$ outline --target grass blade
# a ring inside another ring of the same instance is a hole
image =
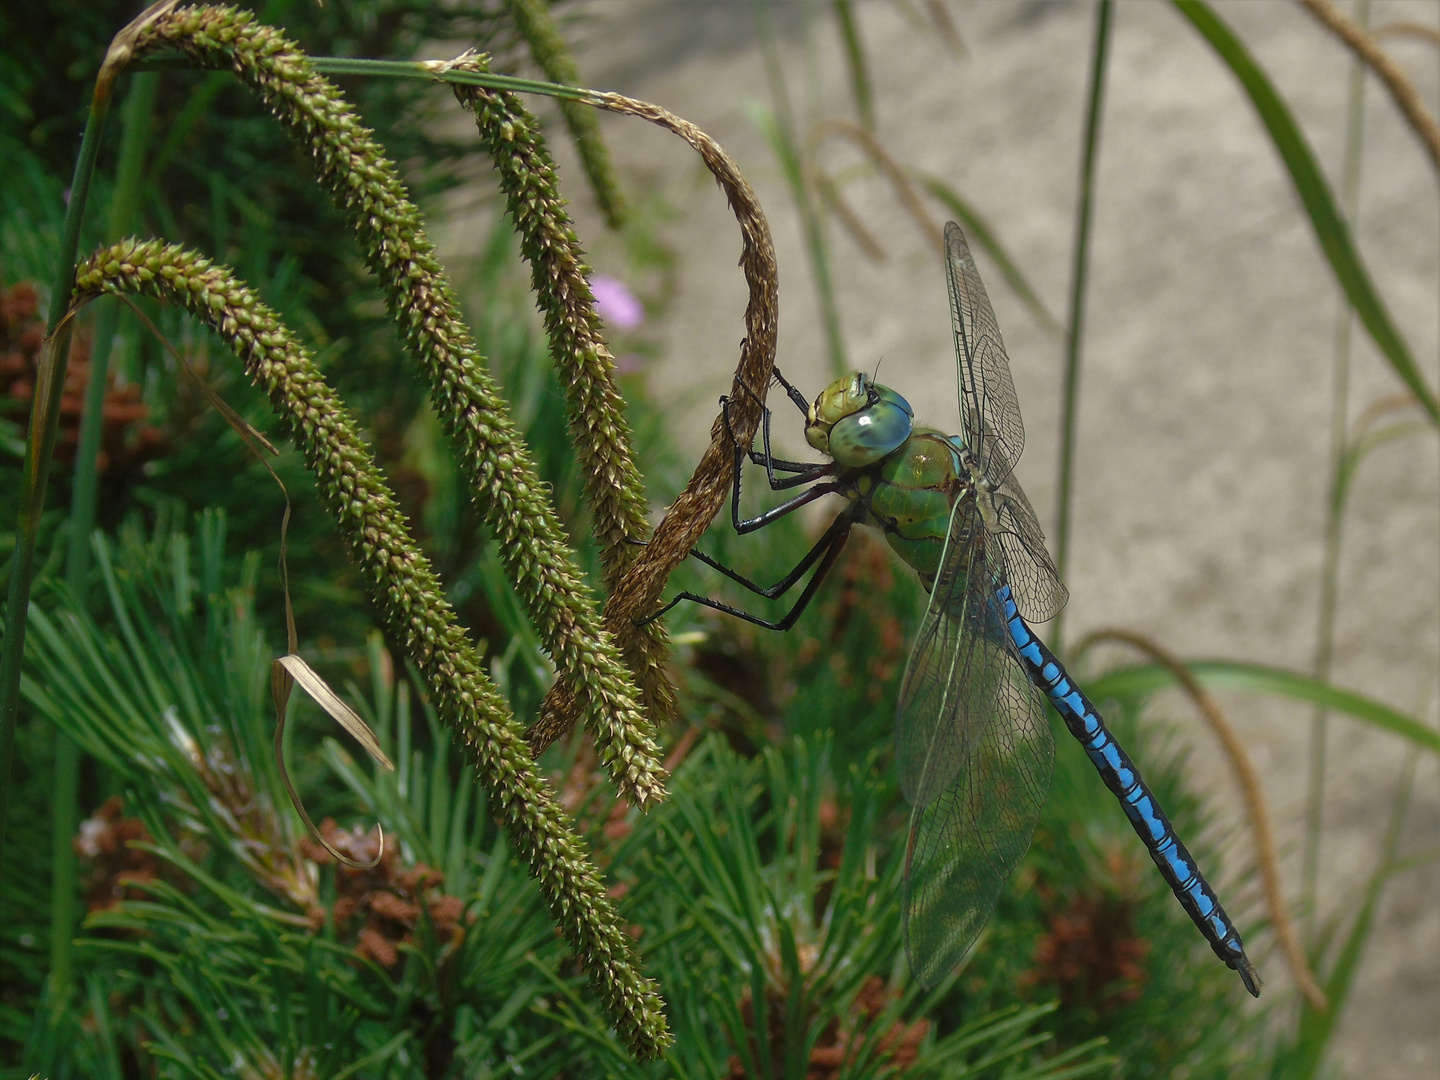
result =
[[[1321,705],[1401,736],[1423,749],[1440,755],[1440,733],[1417,720],[1372,699],[1289,670],[1235,661],[1193,661],[1184,665],[1198,681],[1210,688],[1238,690],[1282,697]],[[1086,690],[1094,698],[1140,696],[1156,692],[1174,684],[1174,677],[1161,666],[1148,665],[1112,672],[1092,681]]]
[[[1353,327],[1353,312],[1347,303],[1337,313],[1331,401],[1330,490],[1327,502],[1319,590],[1319,611],[1312,671],[1317,679],[1328,682],[1331,674],[1339,593],[1339,565],[1347,484],[1348,435]],[[1322,706],[1315,707],[1310,737],[1305,834],[1302,858],[1300,906],[1305,913],[1307,941],[1313,941],[1323,830],[1323,816],[1328,744],[1328,711]],[[1352,225],[1358,221],[1360,171],[1364,120],[1365,67],[1362,59],[1352,61],[1348,90],[1344,163],[1341,195],[1345,217]],[[1354,11],[1361,24],[1368,24],[1369,0],[1360,0]]]
[[[1077,204],[1070,293],[1065,340],[1065,360],[1061,415],[1061,432],[1055,542],[1055,561],[1062,579],[1065,573],[1068,557],[1078,403],[1081,343],[1083,338],[1085,301],[1088,281],[1089,238],[1093,216],[1095,177],[1112,11],[1111,0],[1100,0],[1096,13],[1085,130]],[[1053,624],[1056,649],[1063,640],[1063,610]]]
[[[118,327],[118,308],[113,301],[102,306],[95,328],[90,373],[84,402],[74,469],[65,578],[73,594],[83,601],[89,565],[89,540],[95,517],[98,488],[98,456],[103,429],[103,413],[112,340]],[[56,730],[53,799],[51,974],[56,1002],[63,1001],[71,980],[73,939],[75,920],[75,854],[72,842],[78,823],[78,775],[81,761],[78,747],[63,731]],[[137,216],[142,168],[159,74],[142,72],[133,77],[125,106],[116,188],[109,215],[108,232],[111,239],[120,239]]]
[[[763,132],[781,166],[799,211],[812,267],[833,375],[839,377],[849,370],[823,223],[811,197],[803,151],[791,106],[777,39],[769,18],[768,0],[755,0],[753,7],[762,48],[767,79],[773,104],[771,109],[755,108],[751,114]]]
[[[916,179],[931,195],[944,205],[952,216],[962,224],[971,243],[985,250],[1006,282],[1045,331],[1058,337],[1063,332],[1059,321],[1050,311],[998,238],[986,219],[952,188],[937,177],[920,174]]]
[[[850,0],[831,0],[843,44],[853,97],[861,124],[867,129],[873,131],[876,125],[872,87],[863,44]]]
[[[58,423],[73,320],[64,317],[74,283],[79,234],[114,80],[97,86],[74,170],[60,251],[58,251],[45,344],[40,354],[19,502],[14,553],[11,562],[3,644],[0,648],[0,867],[2,867],[19,701],[21,666],[37,538],[44,507],[44,497]]]
[[[1353,986],[1386,884],[1399,868],[1396,857],[1400,833],[1413,786],[1416,758],[1412,753],[1404,765],[1382,850],[1380,863],[1369,879],[1349,934],[1345,938],[1324,989],[1332,1007],[1325,1011],[1303,1006],[1296,1033],[1296,1044],[1288,1063],[1283,1056],[1280,1060],[1290,1066],[1282,1074],[1289,1080],[1309,1080],[1320,1071],[1325,1051],[1344,1013],[1344,1004]]]
[[[1267,76],[1233,32],[1204,0],[1171,0],[1175,7],[1207,40],[1240,81],[1270,135],[1290,175],[1316,235],[1340,285],[1372,339],[1404,383],[1411,389],[1433,421],[1440,425],[1440,403],[1420,371],[1365,268],[1332,193],[1299,126]]]
[[[594,111],[577,103],[561,99],[560,109],[606,222],[612,230],[623,225],[627,212],[612,162]],[[579,72],[574,58],[557,29],[548,4],[540,0],[507,0],[506,6],[520,34],[529,45],[533,59],[549,78],[560,84],[575,84],[579,82]]]

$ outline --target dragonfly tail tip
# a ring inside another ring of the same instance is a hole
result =
[[[1251,996],[1258,999],[1263,983],[1258,973],[1248,958],[1242,953],[1238,959],[1233,962],[1231,966],[1237,971],[1246,989]]]

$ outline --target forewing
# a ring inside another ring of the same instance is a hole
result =
[[[1020,614],[1030,623],[1046,622],[1057,614],[1068,600],[1068,593],[1046,548],[1044,536],[1032,507],[1016,479],[1012,476],[993,493],[997,521],[992,533],[1004,552],[1005,578],[1012,588]]]
[[[945,230],[947,273],[957,357],[960,406],[964,438],[983,475],[997,488],[1010,474],[1024,449],[1024,429],[1007,357],[998,324],[964,234],[957,224],[949,221]]]
[[[1054,751],[1041,699],[1009,639],[994,590],[1000,552],[987,556],[972,499],[957,501],[942,564],[902,688],[896,726],[896,755],[902,788],[912,806],[903,903],[907,952],[913,972],[923,985],[933,985],[961,959],[989,917],[1003,885],[1027,848],[1049,784]]]

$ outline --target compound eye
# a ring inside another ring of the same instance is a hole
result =
[[[838,421],[831,430],[829,438],[829,452],[836,461],[848,467],[864,467],[881,459],[905,442],[911,434],[912,420],[906,411],[893,403],[876,398],[875,403]]]

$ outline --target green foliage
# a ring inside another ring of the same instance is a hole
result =
[[[166,528],[148,537],[127,528],[116,551],[97,538],[96,556],[108,589],[108,631],[61,591],[52,615],[37,613],[27,699],[123,781],[127,808],[145,828],[144,859],[128,882],[100,857],[90,866],[93,898],[120,902],[91,910],[80,949],[88,1002],[78,1015],[37,1014],[27,1067],[52,1075],[121,1075],[105,1061],[137,1054],[162,1076],[216,1076],[236,1067],[250,1075],[445,1074],[463,1060],[468,1074],[518,1066],[537,1076],[585,1061],[600,1071],[640,1072],[568,973],[538,894],[494,826],[428,703],[417,725],[408,682],[398,678],[377,638],[366,651],[370,690],[364,710],[399,769],[372,777],[329,737],[305,752],[312,794],[322,805],[349,789],[364,821],[375,814],[388,837],[384,874],[337,869],[300,835],[274,772],[263,702],[269,655],[254,617],[253,558],[238,581],[225,578],[223,516],[206,514],[193,537]],[[1057,1054],[1034,1029],[1048,1010],[1003,1008],[940,1035],[931,1031],[918,990],[903,985],[897,907],[886,901],[898,884],[899,851],[877,827],[883,790],[870,769],[854,767],[837,783],[824,737],[748,762],[713,741],[701,745],[678,778],[673,803],[634,824],[630,836],[609,852],[611,877],[629,890],[625,914],[657,938],[650,959],[679,992],[681,1036],[667,1065],[688,1074],[772,1044],[812,1052],[853,1044],[859,1054],[849,1076],[864,1076],[896,1054],[908,1054],[916,1075],[987,1076],[1080,1076],[1102,1067],[1093,1042]],[[404,912],[374,902],[376,892],[396,896],[410,879],[415,916],[389,958],[367,933],[401,937]],[[586,819],[631,825],[582,772]],[[369,924],[357,934],[353,919],[358,877],[371,906]],[[766,1029],[771,1006],[785,1000],[786,1034]],[[445,918],[444,901],[453,897],[465,914]],[[412,887],[428,866],[431,894]],[[113,821],[91,819],[92,838]]]
[[[131,290],[170,300],[205,321],[245,361],[250,377],[265,389],[277,412],[294,431],[352,559],[362,568],[372,602],[382,610],[387,629],[421,673],[448,726],[457,734],[494,795],[498,811],[541,885],[554,916],[588,966],[596,987],[638,1050],[664,1037],[653,988],[638,970],[584,847],[534,769],[517,724],[443,596],[431,565],[411,539],[394,499],[351,420],[305,350],[252,292],[223,269],[171,245],[128,241],[97,253],[77,274],[78,294]],[[504,473],[494,456],[485,456],[481,465],[494,480],[485,493],[509,507],[538,497],[524,472]],[[617,758],[620,770],[656,771],[643,754],[631,752]],[[579,648],[566,654],[550,653],[558,663],[588,660]],[[644,740],[644,732],[631,725],[618,728],[621,737]],[[572,594],[543,598],[552,611],[571,599]],[[564,568],[548,562],[542,569],[563,582]],[[615,748],[596,739],[603,755],[615,760]],[[525,578],[531,585],[543,575],[528,567]],[[532,547],[519,554],[521,562],[538,557]],[[473,431],[489,433],[482,420],[475,419]]]
[[[131,46],[138,55],[169,43],[187,47],[201,63],[224,63],[249,80],[320,163],[320,176],[349,214],[410,347],[429,374],[441,417],[462,449],[459,460],[515,589],[607,760],[612,761],[623,789],[642,802],[661,795],[660,776],[627,673],[599,628],[562,540],[563,532],[459,317],[455,298],[393,168],[332,86],[312,74],[303,56],[273,31],[230,9],[165,9],[138,25]],[[423,672],[448,723],[472,728],[464,742],[497,784],[501,816],[515,830],[559,917],[589,963],[591,975],[639,1052],[652,1051],[665,1037],[652,986],[633,969],[627,944],[580,845],[538,781],[506,709],[455,622],[355,427],[276,316],[232,277],[174,246],[128,242],[108,249],[82,278],[79,304],[107,289],[147,291],[190,308],[252,365],[250,373],[296,429],[350,551],[362,557],[373,598],[381,602],[389,628]],[[12,579],[11,615],[24,610],[29,565]],[[4,796],[8,797],[13,709],[7,708]],[[6,672],[14,670],[19,634],[7,635]],[[41,441],[39,482],[31,489],[43,491],[49,442]],[[87,146],[99,135],[101,111],[87,128]],[[623,421],[606,429],[623,445]],[[25,551],[33,550],[34,526],[24,530]],[[66,349],[60,346],[57,370],[63,378]],[[40,503],[32,501],[24,513],[34,519]],[[91,162],[86,158],[80,177],[87,184]],[[85,202],[79,185],[71,211]]]
[[[416,730],[407,682],[397,683],[378,639],[369,646],[374,725],[401,768],[374,781],[362,777],[347,753],[328,738],[306,757],[331,769],[309,772],[322,805],[342,793],[337,780],[361,792],[363,813],[377,813],[387,835],[387,853],[376,872],[362,875],[328,865],[320,848],[305,841],[275,773],[266,705],[270,657],[254,617],[253,557],[238,581],[225,578],[223,515],[203,515],[195,537],[164,529],[148,539],[127,528],[117,551],[98,538],[95,551],[108,587],[110,632],[63,595],[52,617],[37,612],[28,700],[122,780],[128,808],[145,827],[147,858],[128,887],[123,876],[95,882],[104,857],[92,860],[92,905],[81,956],[88,984],[98,987],[128,1052],[152,1057],[160,1075],[215,1076],[239,1066],[247,1073],[328,1076],[380,1067],[422,1070],[457,1057],[495,1065],[547,1043],[544,1030],[512,1022],[542,985],[536,953],[553,966],[560,952],[537,891],[507,848],[428,704],[423,728]],[[58,1077],[83,1064],[86,1054],[70,1054],[46,1024],[66,1024],[41,1012],[31,1045],[55,1055],[27,1066]],[[369,917],[357,940],[394,937],[389,964],[383,945],[357,952],[356,906]],[[104,1056],[82,1027],[82,1042],[95,1062]],[[125,897],[113,907],[93,906],[117,895]]]
[[[104,1062],[138,1055],[165,1076],[214,1076],[235,1061],[258,1074],[289,1067],[298,1075],[444,1074],[446,1060],[546,1076],[567,1067],[583,1075],[649,1075],[606,1030],[549,927],[541,899],[493,825],[434,712],[393,669],[379,641],[330,671],[368,674],[368,692],[347,688],[400,768],[371,776],[340,743],[299,730],[307,748],[292,753],[313,809],[329,808],[363,828],[377,818],[400,867],[432,866],[467,913],[462,935],[445,941],[418,921],[391,965],[381,965],[340,915],[348,871],[317,863],[274,779],[264,695],[269,656],[253,611],[256,558],[226,563],[224,517],[204,514],[190,537],[167,526],[148,536],[127,527],[117,548],[95,543],[109,612],[100,622],[58,590],[51,614],[35,608],[29,701],[114,772],[147,833],[150,876],[86,922],[80,959],[90,993],[73,1013],[37,1013],[25,1067],[53,1075],[122,1075]],[[896,904],[904,824],[880,732],[864,758],[837,765],[833,740],[822,734],[743,758],[713,738],[701,744],[674,779],[671,802],[641,819],[608,799],[590,766],[569,770],[582,819],[623,838],[604,854],[655,976],[670,990],[678,1039],[664,1067],[684,1075],[716,1075],[735,1057],[747,1075],[766,1075],[765,1056],[785,1076],[844,1044],[858,1051],[847,1075],[866,1076],[903,1053],[914,1075],[1060,1077],[1104,1072],[1095,1037],[1107,1032],[1131,1075],[1164,1075],[1181,1060],[1197,1075],[1223,1075],[1246,1043],[1231,1023],[1219,1045],[1211,1038],[1232,986],[1151,874],[1132,875],[1133,935],[1152,942],[1143,1003],[1162,991],[1187,1025],[1158,1031],[1142,1003],[1099,1009],[1088,999],[1054,1012],[1052,984],[1027,980],[1039,941],[1067,897],[1115,887],[1098,851],[1137,846],[1116,808],[1096,824],[1095,780],[1078,752],[1062,757],[1053,800],[1030,860],[1007,894],[995,928],[959,976],[926,998],[905,980]],[[1178,798],[1180,767],[1148,760],[1157,790],[1193,837],[1197,804]],[[859,663],[876,626],[862,606],[841,646]]]
[[[671,1076],[808,1077],[819,1067],[844,1078],[875,1077],[894,1069],[915,1077],[1092,1076],[1107,1067],[1097,1039],[1061,1052],[1035,1029],[1052,1007],[1002,1007],[941,1032],[925,1017],[946,988],[927,996],[905,979],[898,906],[891,902],[899,886],[903,848],[877,830],[885,795],[870,763],[835,774],[828,737],[788,740],[749,761],[711,737],[676,776],[670,801],[645,819],[617,853],[612,872],[629,891],[628,914],[660,940],[650,946],[655,969],[673,990],[677,1043],[665,1062]],[[658,1075],[627,1062],[622,1047],[601,1033],[580,1000],[567,994],[562,1007],[576,1033],[587,1036],[598,1058],[593,1074]]]
[[[638,379],[621,402],[540,128],[510,93],[466,90],[510,208],[473,268],[479,306],[467,329],[390,158],[408,163],[416,202],[454,186],[474,148],[432,134],[440,96],[421,83],[345,76],[372,135],[276,34],[213,10],[166,32],[206,64],[239,67],[301,141],[286,136],[231,73],[168,71],[148,122],[156,133],[135,220],[177,242],[111,246],[86,265],[86,290],[143,290],[179,301],[152,317],[242,416],[263,429],[274,397],[300,437],[275,466],[299,508],[289,562],[306,650],[357,702],[400,767],[373,775],[299,707],[291,754],[301,792],[332,840],[363,858],[387,846],[375,868],[343,869],[304,837],[273,765],[266,684],[283,611],[270,561],[283,499],[235,436],[123,315],[116,361],[165,435],[158,459],[101,485],[93,574],[76,589],[56,584],[66,536],[59,510],[34,530],[42,584],[31,607],[17,784],[0,895],[0,1074],[53,1076],[691,1076],[1202,1077],[1315,1075],[1340,1018],[1386,881],[1403,865],[1392,844],[1347,913],[1316,943],[1333,1012],[1307,1011],[1267,1058],[1259,1049],[1266,1012],[1236,1010],[1233,978],[1200,943],[1081,753],[1062,732],[1054,785],[1032,848],[966,964],[929,995],[908,983],[900,937],[899,886],[907,821],[889,750],[894,698],[926,596],[877,543],[860,536],[795,633],[779,638],[695,610],[676,612],[680,682],[689,753],[665,803],[642,818],[604,787],[607,750],[579,741],[549,751],[547,787],[518,736],[562,671],[588,689],[582,700],[600,730],[629,708],[624,672],[587,683],[574,654],[599,639],[587,588],[624,568],[623,538],[645,530],[638,476],[677,471]],[[0,15],[1,280],[52,279],[73,148],[105,41],[132,11],[110,2]],[[312,51],[342,56],[409,55],[424,41],[462,39],[493,47],[501,71],[523,46],[551,78],[579,81],[543,2],[434,6],[391,0],[314,4],[272,0],[261,13]],[[1203,4],[1177,1],[1260,108],[1342,285],[1397,372],[1432,406],[1288,110],[1243,47]],[[72,996],[44,988],[53,729],[84,750],[87,918]],[[1140,667],[1088,683],[1202,865],[1230,845],[1183,783],[1186,764],[1144,706],[1168,677]],[[775,110],[766,128],[802,208],[835,363],[845,355],[827,248],[773,40],[766,39]],[[1434,736],[1410,718],[1325,683],[1250,665],[1194,665],[1199,678],[1326,704],[1435,750]],[[814,538],[791,516],[754,543],[715,529],[706,550],[766,584],[795,564]],[[602,202],[618,217],[620,205],[591,113],[569,101],[565,113]],[[852,5],[834,3],[858,112],[875,128],[871,74]],[[1050,317],[991,229],[985,233],[1006,277],[1042,323]],[[672,584],[750,605],[751,598],[692,564]],[[205,323],[249,361],[261,390],[228,373]],[[397,666],[359,601],[368,583],[391,647],[412,654]],[[495,483],[517,501],[500,517],[471,495]],[[658,1047],[666,1021],[677,1037],[663,1062],[636,1064],[633,1053]],[[931,196],[979,221],[958,192],[922,176]],[[632,950],[669,999],[660,1018]],[[493,436],[516,469],[501,475],[482,444]],[[643,435],[638,472],[624,451],[632,428]],[[1247,931],[1260,918],[1243,890],[1238,914]],[[326,378],[344,392],[365,430],[342,412]],[[112,243],[92,213],[83,243]],[[531,263],[530,293],[513,270],[517,251]],[[335,508],[340,528],[313,512],[317,497]],[[112,196],[102,168],[92,200]]]

